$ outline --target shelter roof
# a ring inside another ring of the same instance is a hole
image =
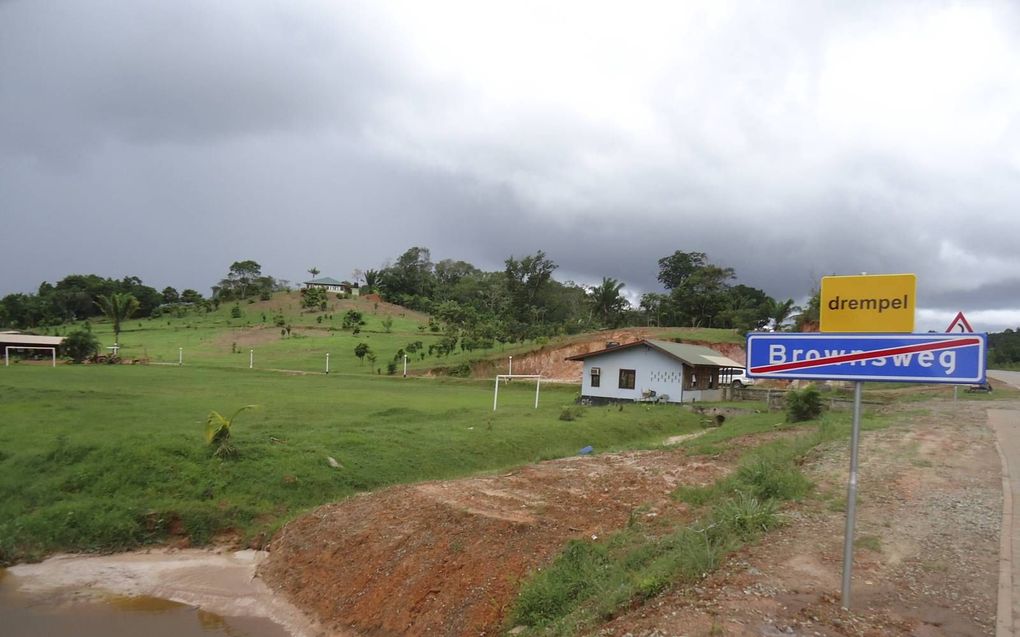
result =
[[[0,345],[11,346],[59,346],[64,342],[64,337],[35,335],[12,333],[0,333]]]

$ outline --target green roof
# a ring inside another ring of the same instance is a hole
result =
[[[304,282],[305,285],[332,285],[337,286],[344,285],[339,281],[330,277],[323,277],[314,279]]]
[[[581,360],[591,357],[643,345],[659,351],[671,357],[689,365],[699,366],[730,367],[742,368],[744,365],[729,358],[716,351],[704,346],[649,339],[642,340],[587,353],[569,357],[565,360]]]
[[[707,347],[696,345],[657,340],[646,339],[645,343],[691,365],[703,365],[725,367],[743,367],[743,365]]]

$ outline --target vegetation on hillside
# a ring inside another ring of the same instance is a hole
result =
[[[507,257],[503,272],[484,272],[470,263],[448,259],[433,263],[428,248],[412,247],[378,273],[377,287],[385,300],[431,314],[445,325],[463,332],[467,338],[482,342],[496,340],[509,341],[623,326],[676,326],[726,328],[744,331],[760,328],[776,321],[781,326],[796,308],[791,300],[777,301],[758,288],[733,283],[734,269],[712,264],[704,253],[679,251],[658,261],[659,279],[666,291],[643,294],[637,307],[633,307],[622,292],[626,284],[612,277],[603,277],[600,284],[588,287],[552,278],[558,266],[542,251],[523,257]]]
[[[383,269],[355,271],[363,294],[378,292],[386,301],[431,315],[427,329],[442,340],[434,346],[447,354],[459,348],[466,351],[605,328],[647,326],[733,329],[742,332],[770,325],[783,326],[796,310],[792,300],[778,301],[762,290],[734,282],[734,269],[712,264],[704,253],[677,251],[658,260],[659,277],[665,291],[645,293],[635,308],[624,295],[624,282],[606,275],[598,285],[589,287],[553,278],[558,266],[543,252],[505,259],[503,271],[486,272],[467,262],[444,259],[434,264],[428,247],[412,247]],[[229,303],[229,317],[252,323],[243,306],[271,299],[274,292],[287,289],[287,282],[263,274],[259,263],[252,260],[233,261],[226,276],[213,286],[211,297],[205,298],[195,290],[166,287],[161,293],[132,276],[118,281],[93,275],[70,275],[54,284],[42,283],[37,294],[9,294],[0,300],[1,327],[46,331],[107,314],[117,331],[128,316],[152,319],[167,316],[178,318],[216,312],[222,303]],[[345,296],[314,289],[303,290],[299,310],[317,313],[317,322],[324,323],[335,300]],[[132,311],[123,317],[109,304],[112,298],[132,305]],[[273,315],[271,319],[289,336],[290,316]],[[393,324],[383,325],[385,333],[391,332]],[[361,330],[344,324],[344,329]]]

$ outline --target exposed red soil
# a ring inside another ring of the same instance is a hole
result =
[[[270,585],[286,593],[291,601],[334,630],[367,635],[477,635],[495,632],[503,622],[522,578],[530,571],[549,562],[571,538],[594,540],[625,525],[632,514],[648,519],[684,517],[686,506],[668,497],[678,484],[702,485],[713,482],[726,471],[724,462],[689,458],[679,450],[567,458],[528,466],[504,475],[394,487],[322,507],[288,525],[272,543],[270,556],[260,572]]]
[[[694,586],[678,587],[621,614],[588,634],[600,637],[761,636],[909,637],[994,635],[1001,487],[994,437],[985,425],[985,404],[937,401],[898,408],[898,425],[863,435],[857,533],[852,611],[840,608],[839,585],[847,454],[846,440],[823,446],[808,461],[805,469],[817,486],[814,496],[785,508],[786,525],[728,558],[719,570]],[[726,474],[738,450],[790,432],[737,439],[730,452],[707,462],[674,450],[571,458],[528,466],[505,475],[395,487],[322,507],[287,526],[271,545],[271,555],[259,574],[336,635],[480,635],[501,633],[522,578],[551,561],[569,539],[598,540],[635,517],[669,526],[691,518],[685,507],[666,496],[679,484],[706,484]]]
[[[576,338],[565,344],[548,345],[527,353],[515,355],[513,363],[514,373],[523,374],[540,374],[546,379],[557,382],[579,382],[583,369],[583,362],[569,361],[565,358],[603,349],[609,341],[624,344],[647,338],[658,339],[674,338],[684,332],[683,328],[632,327],[591,333]],[[742,345],[730,343],[712,343],[686,339],[682,342],[708,347],[740,363],[745,360],[745,350]],[[478,362],[472,370],[474,376],[491,377],[500,366],[500,373],[505,373],[505,362],[501,359],[498,363],[491,361]]]

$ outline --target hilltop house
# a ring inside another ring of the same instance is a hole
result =
[[[339,281],[330,277],[319,277],[303,283],[306,288],[318,287],[328,291],[343,294],[349,294],[354,297],[357,297],[359,293],[359,287],[357,283],[353,284],[347,281]]]
[[[581,398],[595,403],[621,401],[649,401],[678,403],[721,399],[720,370],[724,368],[738,368],[742,365],[707,347],[656,340],[647,339],[621,345],[611,344],[604,349],[570,357],[565,360],[583,361]]]

